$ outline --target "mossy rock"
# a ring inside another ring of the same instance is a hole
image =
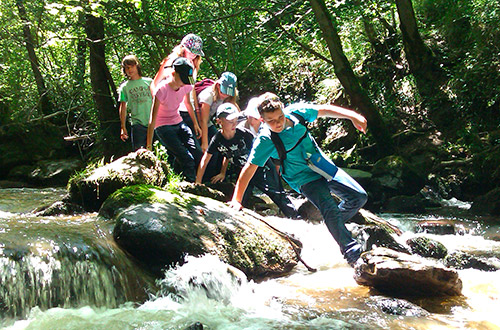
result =
[[[88,166],[85,170],[72,177],[69,181],[68,188],[70,201],[82,205],[87,211],[98,211],[104,201],[114,192],[123,187],[141,184],[157,186],[162,186],[167,184],[170,170],[167,163],[159,159],[150,151],[140,150],[129,154],[120,158],[113,162],[96,168],[92,165]]]
[[[428,257],[432,258],[439,259],[445,258],[448,253],[447,248],[441,243],[435,240],[431,239],[427,237],[419,236],[419,237],[410,238],[406,242],[410,248],[412,253],[417,254],[424,257]]]

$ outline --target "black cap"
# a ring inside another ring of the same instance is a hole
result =
[[[194,85],[193,72],[193,66],[186,58],[182,57],[179,57],[174,60],[172,67],[173,67],[175,72],[179,74],[181,81],[185,84],[190,85]]]

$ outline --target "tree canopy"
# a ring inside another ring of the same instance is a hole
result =
[[[470,144],[483,132],[498,130],[500,123],[499,106],[500,84],[499,33],[500,4],[494,1],[408,0],[387,1],[331,0],[292,1],[228,0],[214,1],[88,0],[31,1],[19,0],[1,0],[0,5],[1,68],[0,85],[0,126],[44,119],[60,126],[69,135],[93,134],[109,121],[119,120],[116,108],[116,88],[124,79],[120,72],[120,61],[126,54],[136,54],[141,61],[144,75],[153,77],[160,62],[187,33],[196,33],[203,38],[205,56],[198,79],[206,77],[215,78],[224,71],[233,71],[238,77],[241,107],[251,97],[266,91],[275,91],[286,102],[301,100],[337,103],[357,110],[365,115],[374,130],[361,143],[378,145],[381,152],[390,152],[390,135],[410,129],[415,130],[437,127],[453,140],[462,139]],[[94,76],[91,71],[91,47],[102,47],[103,58],[95,57],[103,67]],[[90,37],[89,28],[98,29],[98,22],[102,22],[102,37]],[[109,102],[98,104],[101,89],[108,94]],[[108,115],[103,117],[100,107],[107,107]],[[105,82],[104,89],[96,86],[96,81]],[[449,125],[456,120],[460,125]]]

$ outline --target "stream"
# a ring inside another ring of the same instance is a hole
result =
[[[500,271],[491,272],[469,269],[457,271],[463,283],[462,297],[415,298],[407,300],[423,309],[425,314],[390,315],[381,308],[380,301],[389,298],[367,287],[360,286],[353,280],[353,269],[348,266],[324,224],[316,224],[273,217],[267,219],[272,226],[296,236],[303,244],[302,259],[319,271],[311,273],[301,263],[287,276],[255,282],[236,277],[227,272],[227,266],[213,256],[189,257],[184,265],[169,269],[160,280],[145,272],[113,242],[112,224],[93,213],[73,216],[40,217],[32,213],[36,208],[61,199],[65,192],[63,188],[23,189],[0,189],[0,329],[180,329],[199,329],[193,325],[198,321],[207,329],[281,329],[285,330],[328,329],[500,329]],[[500,267],[500,219],[473,217],[467,213],[468,204],[452,199],[447,207],[425,215],[377,214],[406,232],[397,240],[403,242],[415,233],[417,222],[432,220],[452,220],[459,231],[453,235],[421,234],[442,242],[450,251],[459,250],[487,258],[492,263]]]

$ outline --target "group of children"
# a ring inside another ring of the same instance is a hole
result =
[[[126,56],[122,62],[122,70],[128,80],[120,86],[120,102],[121,138],[124,142],[128,137],[126,125],[127,112],[131,112],[131,137],[133,148],[152,147],[153,135],[165,146],[175,163],[174,169],[182,173],[188,181],[199,183],[210,181],[214,183],[225,180],[229,165],[238,178],[230,205],[239,210],[244,206],[248,206],[253,187],[257,187],[276,203],[286,217],[299,218],[298,212],[284,190],[281,181],[281,177],[295,190],[310,200],[320,211],[330,232],[339,245],[342,253],[352,266],[360,256],[361,246],[352,237],[344,225],[366,202],[367,194],[359,184],[342,170],[335,168],[335,174],[326,178],[309,166],[309,158],[318,148],[308,131],[305,122],[310,122],[319,117],[345,118],[351,120],[355,127],[364,133],[367,125],[366,119],[354,111],[331,105],[294,104],[285,108],[276,95],[267,93],[250,100],[245,110],[241,112],[237,102],[237,78],[232,72],[225,72],[215,81],[205,79],[195,85],[203,54],[201,37],[188,33],[168,57],[164,59],[154,79],[142,77],[139,61],[134,55]],[[279,152],[276,139],[280,140],[285,152]],[[280,165],[276,166],[271,159],[281,159]],[[331,192],[341,199],[340,204],[332,197]],[[219,126],[218,131],[211,119]]]

